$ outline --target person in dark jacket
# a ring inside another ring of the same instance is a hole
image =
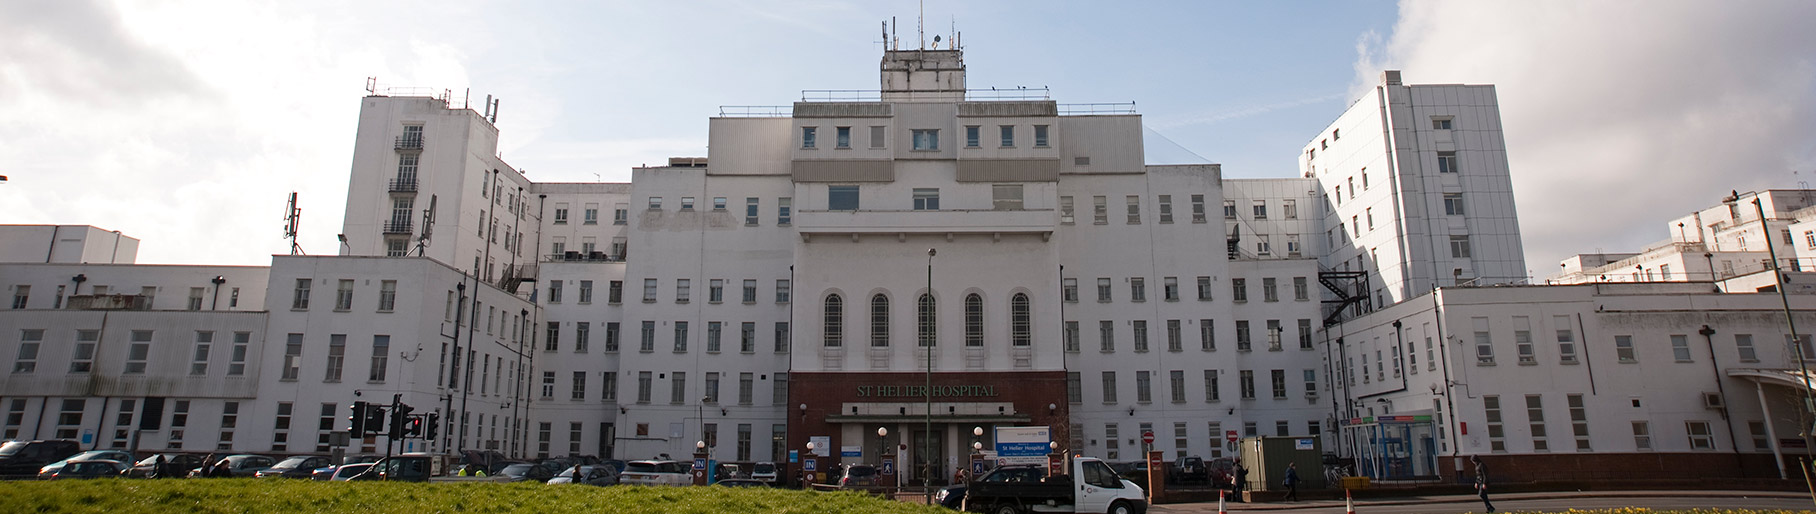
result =
[[[1489,499],[1487,490],[1489,481],[1487,468],[1479,456],[1472,456],[1471,460],[1475,468],[1475,474],[1476,486],[1479,498],[1483,501],[1487,512],[1491,513],[1495,511],[1493,506]]]
[[[1249,470],[1244,466],[1240,460],[1235,460],[1233,474],[1234,478],[1232,486],[1234,498],[1232,501],[1237,502],[1245,502],[1242,494],[1247,485]]]
[[[165,458],[161,453],[155,457],[151,473],[152,478],[166,478],[167,472],[167,462]]]
[[[1289,467],[1286,469],[1284,484],[1287,489],[1287,493],[1285,497],[1285,501],[1298,501],[1297,489],[1300,479],[1296,470],[1296,463],[1289,463]]]

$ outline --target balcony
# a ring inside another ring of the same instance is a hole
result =
[[[599,251],[589,252],[567,251],[562,253],[550,254],[544,256],[543,262],[623,262],[624,258],[620,255],[614,255]]]
[[[412,222],[408,220],[392,220],[384,222],[383,231],[386,234],[411,234],[413,230]]]
[[[151,298],[143,295],[75,295],[67,298],[66,308],[73,310],[150,310],[151,304]]]
[[[423,138],[420,136],[400,136],[395,139],[395,149],[401,151],[419,151],[423,149]]]
[[[1006,210],[972,209],[953,209],[949,210],[861,210],[853,211],[797,210],[795,219],[796,232],[807,238],[811,234],[921,234],[940,233],[947,234],[966,233],[970,234],[1037,233],[1044,236],[1052,234],[1057,221],[1057,213],[1052,209]]]
[[[389,181],[388,186],[388,191],[392,193],[415,193],[418,189],[418,184],[416,179],[412,178],[406,179],[394,179]]]

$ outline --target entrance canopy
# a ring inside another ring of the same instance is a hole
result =
[[[1725,372],[1729,377],[1747,378],[1759,383],[1769,383],[1810,390],[1816,390],[1816,376],[1796,369],[1743,368],[1741,369],[1730,369]]]

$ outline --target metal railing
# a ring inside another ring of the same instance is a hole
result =
[[[397,193],[397,192],[412,193],[417,192],[418,188],[417,180],[413,178],[406,179],[393,179],[389,181],[387,191]]]
[[[550,254],[544,255],[543,262],[624,262],[624,257],[620,255],[615,255],[604,252],[597,251],[588,253],[572,251],[562,253]]]
[[[792,117],[792,106],[749,106],[736,105],[732,106],[720,106],[719,117],[736,118],[786,117]]]
[[[385,222],[383,226],[383,232],[386,234],[408,234],[412,233],[413,225],[411,220],[391,220]]]
[[[1093,115],[1127,115],[1136,114],[1136,105],[1133,101],[1120,103],[1085,103],[1057,104],[1059,115],[1064,116]]]
[[[424,142],[422,136],[398,136],[395,140],[394,148],[398,150],[422,150]]]
[[[895,99],[944,99],[959,97],[966,101],[1028,101],[1051,100],[1050,91],[1047,87],[1035,88],[1016,87],[1012,88],[969,89],[961,91],[895,91],[873,90],[802,90],[801,102],[873,102],[880,101],[886,96]]]

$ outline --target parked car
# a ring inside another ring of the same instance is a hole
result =
[[[836,483],[840,488],[863,487],[875,486],[880,484],[879,474],[876,467],[868,464],[847,464],[842,466],[842,470]]]
[[[329,457],[321,456],[295,456],[286,459],[268,468],[257,471],[254,476],[261,478],[273,477],[294,478],[310,478],[316,469],[327,466],[331,461]]]
[[[155,464],[159,455],[165,459],[165,467],[162,474],[162,478],[179,478],[189,476],[191,472],[200,467],[203,462],[203,456],[193,454],[166,453],[152,455],[140,460],[124,473],[127,478],[153,478]]]
[[[585,485],[603,486],[616,485],[619,481],[619,476],[611,467],[600,465],[583,465],[577,467],[569,467],[546,482],[550,484],[570,484],[577,483]],[[576,481],[575,474],[577,468],[581,477]]]
[[[359,463],[345,464],[336,467],[334,472],[330,476],[328,480],[333,481],[347,481],[364,472],[375,464],[369,462],[367,463]]]
[[[520,462],[506,466],[494,475],[506,477],[513,482],[529,481],[540,482],[545,482],[554,476],[548,468],[537,464]]]
[[[1145,461],[1139,461],[1129,462],[1112,465],[1113,469],[1118,472],[1121,478],[1140,484],[1147,483],[1149,472],[1148,463]]]
[[[263,456],[245,454],[226,456],[215,463],[213,467],[206,466],[195,470],[191,472],[191,477],[201,477],[204,469],[210,469],[219,470],[219,463],[223,461],[227,463],[227,475],[218,477],[234,477],[239,478],[256,476],[257,472],[271,467],[277,463],[274,458]]]
[[[962,509],[963,504],[968,488],[969,484],[965,483],[956,484],[944,487],[937,492],[933,497],[935,502],[943,507],[958,510]]]
[[[672,460],[641,460],[628,462],[626,468],[620,477],[620,483],[628,485],[644,485],[657,486],[666,485],[683,486],[693,484],[689,466]]]
[[[1201,457],[1181,457],[1170,466],[1168,474],[1168,482],[1177,484],[1210,483],[1210,472]]]
[[[122,476],[122,473],[128,467],[120,461],[95,459],[71,462],[50,473],[39,477],[52,480],[71,479],[115,478]]]
[[[1101,461],[1091,457],[1070,457],[1068,463],[1069,473],[1032,481],[973,482],[967,494],[966,508],[975,511],[999,513],[1013,513],[1030,512],[1035,505],[1052,512],[1099,513],[1116,514],[1136,514],[1146,511],[1147,503],[1143,490],[1133,482],[1120,479],[1112,468]]]
[[[739,478],[749,478],[744,473],[740,465],[733,463],[721,463],[718,468],[715,480],[719,480]]]
[[[722,479],[714,484],[718,486],[729,487],[768,487],[769,484],[758,480],[745,478]]]
[[[1206,464],[1207,472],[1212,483],[1218,487],[1226,487],[1233,483],[1234,467],[1234,459],[1227,457],[1214,458]]]
[[[69,463],[77,461],[94,460],[111,460],[121,462],[133,462],[132,456],[129,452],[114,450],[98,450],[83,452],[62,460],[46,465],[39,469],[38,474],[41,478],[49,476]]]
[[[314,469],[311,474],[310,478],[319,481],[328,481],[332,479],[337,469],[347,464],[364,463],[370,463],[375,462],[381,458],[381,456],[375,455],[356,455],[344,457],[341,465],[330,465]]]
[[[69,458],[81,451],[78,443],[70,440],[52,440],[22,441],[14,440],[0,445],[0,476],[33,476],[46,465]]]
[[[773,462],[758,462],[753,465],[750,477],[751,479],[772,484],[778,481],[778,468]]]
[[[1004,483],[1040,483],[1046,476],[1046,470],[1045,466],[1018,465],[997,468],[984,476],[975,480],[975,482]],[[934,496],[934,500],[942,506],[953,509],[962,509],[970,484],[960,483],[943,488]]]

